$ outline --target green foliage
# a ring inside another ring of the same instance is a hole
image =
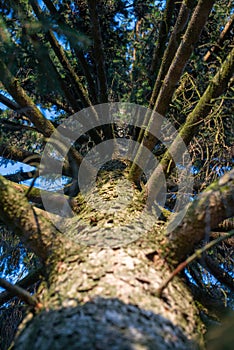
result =
[[[52,111],[53,121],[56,126],[73,113],[85,107],[76,84],[70,75],[72,69],[91,101],[98,102],[98,63],[95,56],[89,11],[87,1],[79,0],[74,1],[64,0],[51,1],[53,8],[46,7],[46,1],[16,0],[5,1],[0,0],[0,57],[34,103],[43,109]],[[165,9],[165,1],[136,0],[132,1],[122,0],[97,0],[97,9],[102,38],[109,101],[126,101],[148,106],[152,92],[155,76],[148,76],[153,55],[160,42],[160,29]],[[215,45],[233,10],[229,0],[217,0],[208,21],[193,52],[175,91],[167,116],[178,129],[185,123],[188,115],[194,108],[231,48],[231,37],[233,30],[226,38],[221,48],[205,63],[203,59],[206,53]],[[195,195],[203,190],[210,183],[233,165],[233,81],[231,81],[227,92],[212,102],[212,109],[209,115],[204,117],[203,123],[189,146],[189,151],[193,162],[195,174]],[[21,110],[0,110],[0,145],[7,143],[13,147],[26,151],[42,153],[45,141],[42,135],[34,129],[29,130],[24,126],[33,127],[27,115]],[[29,270],[38,264],[37,259],[25,249],[13,234],[10,237],[2,223],[0,227],[1,237],[0,246],[2,258],[0,265],[0,272],[8,276],[21,276],[23,265],[23,271]],[[206,280],[204,269],[197,263],[190,270],[192,277],[200,288],[219,296],[220,285],[228,294],[228,303],[233,306],[230,291],[215,280],[211,274]],[[227,246],[223,245],[218,247],[212,252],[226,271],[230,271],[233,266],[230,250],[226,251]],[[175,171],[170,178],[173,190],[168,194],[168,207],[173,207],[175,199],[174,189],[177,185],[177,176]],[[179,12],[180,2],[176,3],[166,41],[167,46]],[[58,53],[51,42],[50,33],[55,37],[55,42],[69,63],[69,67],[59,59]],[[6,125],[6,121],[15,123],[22,128],[15,131]],[[87,144],[76,144],[77,148],[81,153],[88,150]],[[153,152],[160,157],[163,152],[159,143]],[[0,93],[9,97],[4,86],[0,84]],[[10,160],[3,158],[0,164],[7,164]],[[39,14],[35,11],[34,4],[39,6]],[[0,71],[0,80],[6,72]]]

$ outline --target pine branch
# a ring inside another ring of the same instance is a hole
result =
[[[81,65],[81,67],[86,78],[88,85],[88,86],[90,93],[90,97],[94,106],[97,102],[96,91],[94,80],[90,72],[90,70],[87,62],[85,58],[83,53],[79,50],[78,45],[72,39],[68,37],[69,42],[71,47],[74,51]],[[49,10],[52,16],[53,15],[56,19],[58,24],[62,25],[68,25],[65,18],[63,20],[51,0],[43,0],[43,1]]]
[[[4,62],[0,58],[0,64],[2,68],[0,79],[8,92],[14,99],[18,105],[19,105],[24,109],[24,113],[35,126],[44,136],[49,137],[53,133],[54,129],[53,124],[48,120],[47,120],[36,106],[32,100],[27,94],[24,89],[20,85],[18,80],[13,76]]]
[[[157,76],[158,70],[160,66],[162,58],[164,55],[165,50],[169,32],[172,20],[172,15],[174,10],[175,0],[167,0],[166,3],[164,13],[163,12],[163,17],[160,24],[158,37],[157,40],[158,44],[155,47],[153,52],[153,56],[150,69],[149,70],[149,76],[151,80],[153,75],[153,77]]]
[[[68,60],[66,56],[66,54],[63,48],[58,42],[53,33],[52,30],[48,30],[46,33],[47,38],[51,45],[51,46],[66,74],[68,79],[70,80],[74,88],[77,92],[79,96],[84,107],[87,107],[92,105],[87,92],[82,83],[80,79],[75,72]],[[32,0],[30,0],[30,3],[38,19],[42,22],[44,21],[44,17],[40,7],[37,2],[38,1]]]
[[[230,80],[232,76],[234,68],[234,47],[210,83],[194,109],[188,116],[185,123],[180,130],[178,135],[170,147],[166,152],[161,160],[160,165],[164,171],[165,175],[168,177],[175,166],[173,159],[173,155],[180,154],[182,145],[181,140],[182,139],[184,144],[187,146],[191,141],[194,136],[205,118],[208,115],[212,108],[212,100],[218,97],[224,93],[228,86]],[[148,190],[149,191],[155,190],[157,195],[156,185],[158,189],[160,189],[159,180],[159,172],[156,168],[149,180],[147,184]]]
[[[194,7],[194,0],[184,0],[181,6],[177,20],[170,37],[168,45],[165,51],[161,60],[161,65],[159,71],[157,75],[150,101],[149,106],[150,109],[153,109],[161,87],[171,64],[175,56],[177,50],[183,37],[184,32],[190,15]],[[151,67],[152,72],[151,75],[155,74]],[[153,67],[153,62],[152,65]]]
[[[176,262],[181,261],[192,251],[196,244],[203,240],[208,230],[210,231],[215,228],[224,220],[234,216],[234,169],[227,173],[220,179],[213,183],[190,204],[182,221],[168,236],[168,248],[165,253],[169,258]],[[177,218],[176,214],[175,214],[169,226],[175,222],[176,222]],[[217,238],[222,240],[226,237],[225,234],[221,237]],[[209,217],[209,221],[207,221],[207,216]]]
[[[167,73],[164,80],[158,95],[154,106],[154,110],[164,116],[167,112],[174,92],[177,84],[192,53],[195,45],[199,38],[202,30],[205,25],[211,10],[214,4],[215,0],[199,0],[198,4],[195,9],[192,16],[182,40],[173,60]]]
[[[88,0],[88,4],[90,15],[90,19],[93,39],[94,51],[95,62],[97,73],[98,83],[98,87],[99,103],[104,103],[108,102],[108,91],[106,74],[103,43],[102,41],[101,30],[98,16],[97,7],[97,1],[95,0]]]
[[[216,239],[210,242],[203,247],[195,251],[195,253],[193,254],[183,262],[178,265],[168,277],[161,285],[157,290],[155,294],[159,297],[161,297],[164,290],[173,279],[178,274],[191,263],[197,259],[200,259],[203,253],[207,252],[210,249],[221,242],[233,236],[234,236],[234,230],[233,230],[223,236]],[[228,286],[233,290],[234,290],[234,285],[233,280],[234,279],[229,276],[230,278],[224,276],[221,278],[223,271],[224,273],[223,269],[219,268],[217,274],[217,270],[216,268],[216,273],[214,275],[224,283],[229,285]],[[205,258],[207,263],[208,261],[209,263],[209,267],[214,266],[213,260],[211,263],[211,259],[206,256]],[[214,273],[214,269],[210,269],[213,271]]]
[[[2,278],[0,278],[0,286],[8,291],[12,296],[16,296],[30,306],[31,306],[34,308],[41,308],[41,305],[37,299],[24,289],[17,285],[14,285]]]
[[[177,84],[182,74],[186,64],[193,50],[195,44],[199,38],[201,32],[206,22],[210,12],[213,6],[214,0],[199,0],[198,4],[195,9],[186,31],[169,69],[166,75],[154,106],[154,110],[164,116],[168,109]],[[130,179],[136,182],[139,181],[142,171],[137,165],[138,161],[141,157],[142,148],[140,148],[136,156],[130,171]],[[143,136],[142,144],[150,150],[152,150],[156,141],[154,136],[149,134],[146,129]],[[156,115],[155,113],[148,113],[144,121],[148,121],[148,130],[155,123]],[[163,170],[168,169],[168,164],[171,163],[171,157],[167,151],[161,163]],[[157,171],[151,177],[149,186],[152,186],[152,181]],[[164,168],[164,162],[166,163]],[[200,103],[202,99],[198,102]],[[192,132],[191,134],[193,138]],[[178,140],[176,140],[177,144]],[[167,172],[169,176],[168,170]],[[204,112],[203,117],[204,119]]]
[[[0,64],[3,68],[1,76],[1,80],[7,90],[12,96],[18,104],[25,108],[25,114],[29,119],[35,126],[39,132],[41,132],[44,136],[49,138],[53,133],[55,129],[51,121],[45,118],[38,108],[36,106],[32,100],[26,93],[24,89],[20,86],[19,82],[11,73],[4,62],[0,58]],[[81,164],[83,158],[72,146],[69,152],[72,158],[78,165]],[[92,170],[88,166],[87,171]],[[98,133],[94,133],[94,137]]]

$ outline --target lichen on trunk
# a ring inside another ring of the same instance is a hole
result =
[[[120,201],[117,205],[125,207],[123,211],[119,208],[119,215],[114,215],[116,208],[111,212],[111,205],[108,213],[97,216],[94,208],[90,210],[90,203],[85,205],[79,196],[77,204],[86,227],[75,235],[75,230],[79,225],[79,219],[74,230],[74,224],[66,227],[67,244],[60,245],[61,252],[57,251],[56,257],[52,255],[47,262],[46,273],[47,277],[41,285],[38,294],[43,307],[34,314],[30,312],[20,327],[13,349],[31,349],[33,343],[33,349],[87,349],[190,349],[203,348],[203,333],[204,329],[190,291],[179,277],[174,280],[165,291],[162,298],[158,298],[156,292],[163,280],[170,272],[171,268],[159,254],[151,258],[151,252],[161,252],[163,241],[163,227],[162,222],[157,223],[149,230],[144,230],[141,221],[136,220],[132,226],[125,225],[127,218],[126,203]],[[112,230],[116,226],[122,236],[128,236],[132,232],[142,231],[136,238],[124,241],[120,244],[107,246],[108,240],[102,240],[102,244],[85,240],[94,226],[97,234]],[[105,208],[104,202],[117,206],[115,202],[110,200],[116,195],[115,189],[116,181],[102,181],[99,190],[99,195],[95,197],[93,193],[89,198],[96,208]],[[122,181],[118,184],[126,197],[132,190],[130,182]],[[137,207],[139,212],[139,196],[133,215],[137,218]],[[147,220],[152,220],[152,216],[144,215],[144,221],[147,228]],[[105,196],[105,201],[100,194],[100,190]],[[137,191],[134,187],[134,192],[137,198]],[[125,211],[125,222],[123,215]]]

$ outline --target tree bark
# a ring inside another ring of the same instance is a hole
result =
[[[34,343],[34,349],[63,349],[67,347],[71,349],[147,349],[151,350],[160,349],[195,349],[201,346],[203,327],[199,320],[198,314],[190,292],[178,278],[165,294],[163,299],[157,298],[154,293],[155,289],[160,283],[164,275],[168,273],[168,268],[159,264],[155,265],[146,258],[146,251],[140,246],[133,245],[115,250],[110,248],[86,247],[81,253],[77,248],[77,256],[68,257],[62,261],[57,261],[57,267],[50,273],[49,286],[40,297],[44,308],[34,316],[29,314],[21,326],[19,335],[12,349],[28,350]],[[46,288],[46,283],[41,287]]]
[[[161,284],[165,276],[170,274],[170,267],[163,258],[153,261],[149,258],[150,253],[161,248],[163,230],[161,224],[156,224],[150,232],[144,228],[153,221],[151,216],[144,215],[144,223],[137,220],[131,226],[131,211],[127,214],[124,202],[120,211],[115,208],[115,200],[111,211],[104,214],[98,210],[106,205],[101,195],[95,197],[96,210],[91,210],[86,204],[78,214],[75,226],[69,221],[65,233],[61,234],[40,214],[35,215],[33,209],[23,196],[14,192],[9,183],[1,177],[0,215],[18,234],[22,241],[38,255],[44,264],[43,273],[44,278],[37,295],[41,308],[29,313],[21,325],[13,349],[32,349],[40,349],[90,349],[172,349],[196,349],[203,346],[203,336],[204,328],[199,318],[199,314],[189,290],[180,278],[175,278],[161,299],[156,296],[156,290]],[[127,237],[140,231],[140,236],[128,242],[111,247],[97,239],[113,230],[116,236]],[[115,198],[112,183],[108,187],[104,186],[104,193]],[[129,189],[124,181],[120,192],[127,196]],[[138,212],[137,207],[133,208],[132,215],[137,218]],[[97,236],[94,244],[91,239],[96,231]],[[86,199],[89,204],[93,197],[92,193]],[[80,224],[81,217],[84,222]],[[129,220],[130,224],[125,224]]]
[[[233,170],[208,188],[191,206],[183,222],[168,238],[161,222],[155,223],[151,230],[147,230],[147,224],[151,224],[152,216],[144,213],[144,223],[137,219],[132,226],[126,223],[138,215],[139,206],[133,207],[134,211],[126,211],[126,203],[119,202],[118,211],[114,200],[113,207],[109,207],[109,200],[116,199],[113,189],[113,183],[103,183],[103,192],[98,191],[98,197],[92,192],[88,193],[85,199],[87,203],[95,203],[96,207],[91,210],[89,205],[83,203],[81,197],[76,198],[81,207],[76,217],[64,224],[65,229],[63,235],[39,213],[35,213],[32,207],[21,194],[16,194],[8,181],[0,177],[0,216],[19,235],[20,239],[38,255],[43,263],[43,280],[36,296],[39,300],[39,308],[29,311],[20,327],[12,349],[31,349],[33,343],[33,349],[88,349],[169,349],[203,349],[203,340],[204,326],[200,320],[198,311],[191,294],[181,278],[177,276],[164,291],[160,299],[157,295],[157,290],[171,271],[170,259],[165,260],[163,252],[170,250],[169,258],[178,257],[180,261],[194,246],[199,240],[203,239],[207,208],[209,208],[210,222],[208,229],[215,227],[226,217],[233,215]],[[128,237],[136,232],[140,232],[139,236],[114,246],[110,246],[111,240],[103,241],[104,233],[114,240],[117,236]],[[121,192],[128,197],[129,183],[123,181],[120,186]],[[99,209],[109,208],[109,212],[103,212]],[[135,188],[134,196],[139,192]],[[114,236],[110,237],[113,230]]]

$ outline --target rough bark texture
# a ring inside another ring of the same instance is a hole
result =
[[[155,290],[162,280],[165,274],[169,273],[168,268],[162,263],[153,264],[146,257],[148,250],[139,245],[134,244],[128,247],[116,249],[91,247],[83,249],[82,255],[77,249],[77,256],[67,257],[65,261],[58,261],[56,268],[50,276],[49,289],[44,291],[43,296],[44,309],[35,316],[30,314],[21,327],[22,331],[18,337],[13,349],[31,349],[33,344],[33,349],[63,349],[67,347],[71,349],[167,349],[196,349],[200,341],[199,335],[202,330],[197,311],[190,293],[183,283],[178,279],[170,286],[162,299],[155,297]]]
[[[105,170],[97,183],[97,188],[86,194],[85,203],[81,196],[77,197],[77,216],[64,220],[63,235],[40,215],[36,217],[31,207],[21,195],[16,196],[8,181],[1,178],[0,214],[7,224],[11,224],[27,246],[31,247],[45,263],[43,273],[44,279],[38,292],[41,308],[29,313],[19,328],[18,335],[12,348],[25,350],[34,349],[98,349],[137,349],[192,349],[203,348],[203,328],[193,297],[181,278],[176,277],[163,292],[162,297],[157,298],[157,290],[171,271],[171,267],[163,257],[166,241],[162,221],[152,225],[153,217],[146,212],[142,221],[139,213],[143,209],[144,198],[139,197],[139,192],[117,171],[107,177]],[[203,237],[207,208],[210,208],[210,229],[225,218],[226,208],[233,208],[233,171],[227,174],[200,196],[197,205],[192,205],[184,222],[190,222],[184,229],[184,223],[169,237],[172,251],[182,257],[188,246],[192,247],[197,241]],[[119,195],[115,196],[117,184]],[[228,215],[233,215],[233,210],[229,210]],[[194,239],[194,228],[198,236]]]
[[[1,215],[6,221],[18,226],[18,233],[27,245],[46,261],[44,272],[45,279],[38,294],[42,308],[34,313],[29,313],[20,328],[13,349],[33,349],[52,349],[117,349],[195,349],[203,345],[202,334],[204,329],[192,296],[182,280],[177,278],[169,286],[161,299],[156,296],[156,291],[164,279],[170,272],[170,268],[160,256],[150,259],[151,251],[160,250],[163,237],[162,223],[156,224],[150,231],[145,228],[152,223],[152,216],[145,214],[143,222],[136,219],[131,227],[131,216],[137,218],[139,210],[139,202],[126,210],[126,204],[129,200],[129,194],[133,190],[129,183],[124,181],[119,185],[123,195],[116,208],[116,194],[113,182],[103,182],[97,197],[93,191],[84,199],[96,207],[94,208],[78,199],[77,205],[79,209],[78,220],[74,223],[74,217],[65,224],[66,230],[63,236],[50,227],[40,216],[37,221],[41,229],[40,234],[33,225],[33,219],[30,206],[22,201],[23,210],[17,197],[9,193],[6,180],[1,180],[3,185],[1,198],[4,202],[8,198],[6,205],[2,210]],[[114,239],[122,236],[119,244],[111,244]],[[90,238],[87,242],[87,233],[90,233]],[[107,243],[109,238],[110,243],[111,247]],[[12,207],[8,209],[11,201]],[[110,211],[105,211],[108,206]],[[24,217],[23,222],[19,217]]]

